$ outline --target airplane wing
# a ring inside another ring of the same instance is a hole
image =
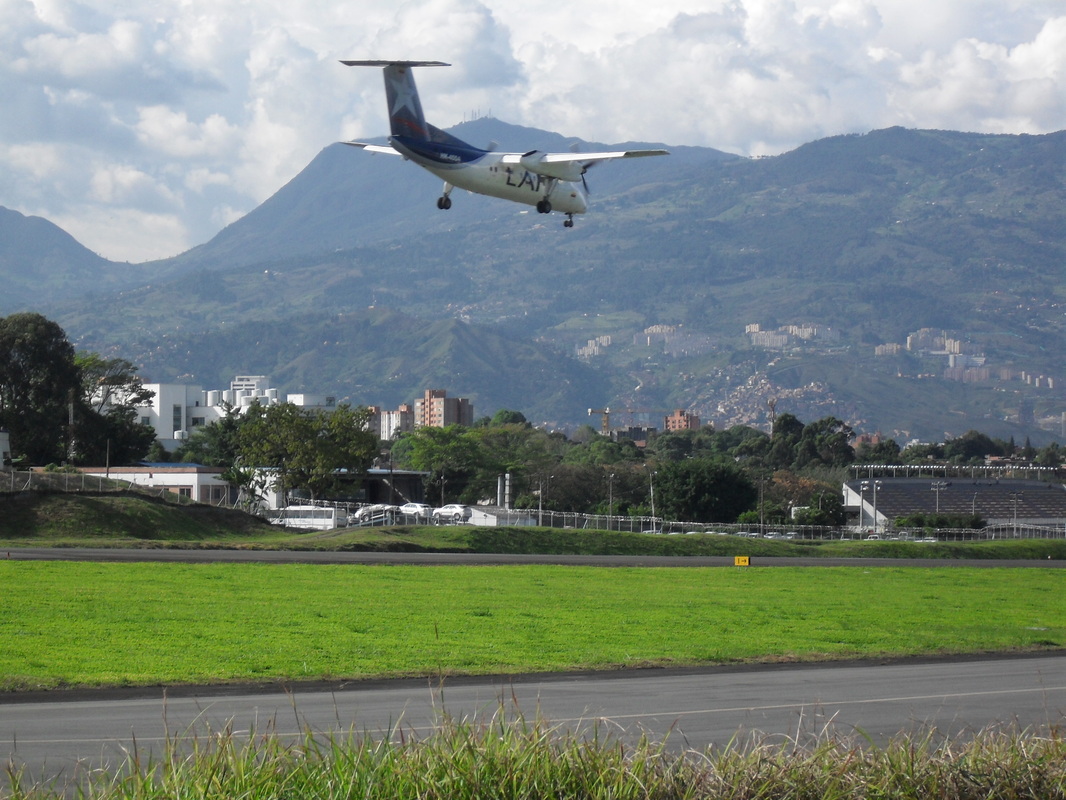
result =
[[[393,155],[403,155],[392,147],[387,145],[377,145],[352,141],[347,141],[342,143],[344,144],[363,149],[369,152],[377,153],[381,153]]]
[[[670,153],[664,149],[647,149],[592,153],[546,153],[535,150],[523,154],[511,153],[500,155],[501,163],[520,165],[531,172],[564,180],[578,180],[589,166],[606,160],[665,155]]]

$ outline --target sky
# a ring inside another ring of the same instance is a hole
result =
[[[994,133],[1044,133],[1066,129],[1066,0],[584,0],[572,3],[513,0],[244,0],[0,0],[0,206],[49,219],[106,259],[136,262],[173,256],[201,243],[267,199],[334,141],[386,135],[388,129],[380,70],[342,67],[340,59],[442,60],[453,65],[416,74],[426,117],[440,128],[482,115],[604,143],[639,141],[706,146],[744,155],[774,155],[826,136],[900,126]]]

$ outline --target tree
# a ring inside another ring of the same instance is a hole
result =
[[[899,464],[901,451],[897,442],[892,439],[886,439],[874,444],[863,442],[856,448],[855,461],[861,464]]]
[[[76,364],[74,350],[60,326],[37,313],[19,313],[0,319],[0,426],[9,429],[12,453],[24,456],[29,463],[39,465],[65,460],[72,432],[67,428],[72,408],[82,395],[81,374]]]
[[[97,413],[105,413],[109,407],[118,406],[135,408],[147,405],[154,397],[154,392],[145,388],[134,364],[126,359],[119,358],[107,359],[94,352],[85,352],[75,353],[75,362],[80,372],[83,391],[83,400],[87,406]]]
[[[631,440],[613,441],[607,436],[598,435],[588,443],[575,445],[568,450],[563,457],[564,463],[609,465],[627,462],[635,462],[643,460],[641,452]]]
[[[223,405],[225,415],[211,424],[196,427],[191,435],[174,453],[175,460],[192,462],[210,466],[229,468],[235,465],[240,454],[240,444],[239,433],[244,417],[231,405]]]
[[[138,421],[136,409],[129,406],[113,405],[100,414],[82,404],[78,404],[75,409],[73,440],[70,456],[75,463],[83,465],[124,465],[137,462],[145,458],[155,440],[155,429]]]
[[[805,425],[796,448],[794,463],[796,469],[822,465],[834,467],[846,466],[854,461],[854,451],[850,444],[853,434],[852,428],[838,418],[830,416]]]
[[[963,464],[970,463],[981,463],[987,455],[1004,455],[1003,449],[999,446],[988,436],[975,430],[969,430],[960,437],[947,441],[944,446],[943,453],[944,458],[953,463]]]
[[[652,438],[645,450],[648,455],[654,455],[655,459],[660,462],[671,461],[677,461],[692,455],[698,435],[698,431],[690,430],[662,433]]]
[[[561,458],[559,440],[545,431],[534,428],[527,423],[515,423],[494,425],[470,432],[471,437],[477,442],[476,473],[469,483],[467,494],[473,499],[495,496],[498,477],[503,474],[511,474],[512,496],[516,496],[526,489],[533,475],[552,471]]]
[[[840,492],[836,490],[825,490],[810,498],[809,503],[794,515],[794,523],[801,525],[843,526],[846,521],[846,512]]]
[[[770,440],[770,446],[767,458],[770,467],[777,469],[789,468],[796,460],[798,448],[806,427],[800,420],[790,413],[783,413],[775,419]]]
[[[515,424],[516,425],[529,425],[526,417],[521,412],[512,410],[500,409],[493,416],[491,420],[491,426],[498,427],[498,426]]]
[[[155,393],[145,388],[135,366],[125,358],[106,359],[95,353],[85,352],[75,354],[75,362],[81,374],[82,395],[75,407],[75,424],[71,457],[79,464],[127,464],[144,459],[155,437],[154,428],[138,421],[137,408],[152,402]]]
[[[941,444],[931,443],[918,443],[907,446],[902,452],[901,457],[904,464],[917,464],[942,460],[944,457],[944,446]]]
[[[341,470],[350,474],[365,472],[377,451],[377,437],[366,429],[371,414],[366,408],[354,409],[344,403],[331,412],[306,411],[290,403],[265,406],[255,403],[246,410],[246,418],[240,426],[237,436],[239,455],[245,468],[256,467],[273,470],[275,491],[286,493],[299,489],[308,492],[312,500],[338,486]]]
[[[543,484],[535,487],[535,491],[543,491],[543,498],[537,498],[532,492],[524,498],[523,505],[527,507],[537,507],[543,502],[543,508],[558,511],[590,512],[604,500],[608,492],[606,475],[602,469],[594,465],[580,464],[557,464],[552,467],[552,475],[548,476]]]
[[[755,485],[743,471],[731,464],[703,459],[691,459],[660,465],[654,479],[657,511],[665,518],[695,522],[733,522],[744,511],[753,507],[759,495]]]
[[[1041,466],[1057,468],[1063,463],[1063,450],[1057,442],[1052,442],[1040,450],[1035,461]]]
[[[404,437],[405,443],[403,448],[409,467],[430,472],[428,484],[439,486],[441,506],[446,503],[446,497],[459,497],[468,501],[472,498],[465,496],[468,485],[477,473],[482,460],[478,437],[472,435],[463,425],[449,425],[445,427],[422,427]]]

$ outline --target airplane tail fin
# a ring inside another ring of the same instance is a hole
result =
[[[411,68],[425,66],[450,66],[444,62],[432,61],[393,61],[365,60],[353,61],[345,60],[340,63],[350,66],[372,66],[383,67],[387,100],[390,120],[390,132],[392,136],[400,136],[421,141],[435,140],[438,130],[426,122]]]

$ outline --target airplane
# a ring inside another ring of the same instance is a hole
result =
[[[573,216],[587,211],[588,188],[584,176],[588,169],[599,162],[616,159],[668,155],[667,149],[648,149],[590,153],[550,153],[534,150],[523,153],[500,153],[476,147],[426,122],[412,73],[414,67],[451,66],[445,62],[426,61],[341,60],[345,66],[383,67],[390,122],[389,146],[350,141],[344,143],[370,152],[400,155],[444,180],[443,194],[437,201],[437,207],[445,211],[452,206],[451,191],[457,187],[476,193],[535,206],[539,213],[548,214],[554,210],[567,214],[563,227],[573,228]]]

